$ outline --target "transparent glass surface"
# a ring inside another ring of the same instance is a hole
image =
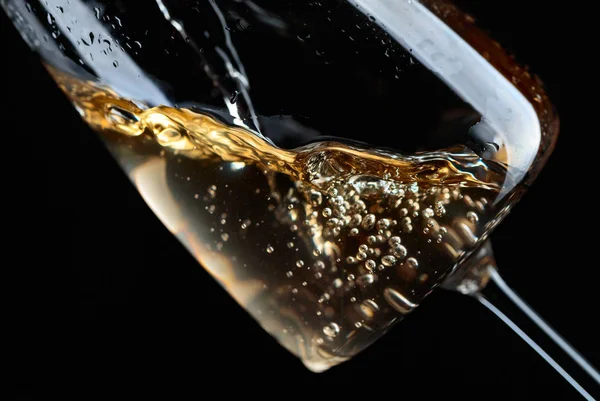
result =
[[[4,10],[86,122],[97,132],[157,216],[220,284],[271,335],[313,371],[323,371],[358,354],[416,308],[430,292],[441,285],[476,295],[492,274],[482,252],[474,253],[534,180],[552,150],[558,131],[558,120],[540,83],[475,26],[473,19],[444,1],[374,0],[339,1],[161,0],[147,2],[63,0],[29,1],[1,1]],[[471,257],[475,270],[461,269]]]

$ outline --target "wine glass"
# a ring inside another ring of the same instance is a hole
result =
[[[314,371],[323,371],[358,354],[418,306],[431,291],[440,286],[475,296],[529,342],[529,338],[481,294],[497,285],[597,381],[597,372],[511,292],[496,272],[488,236],[539,173],[551,151],[557,134],[557,119],[540,83],[474,26],[472,19],[444,1],[312,1],[156,1],[142,11],[134,2],[47,1],[43,2],[2,1],[3,7],[29,45],[41,55],[44,64],[88,124],[95,128],[157,216],[197,259],[266,330]],[[530,344],[583,394],[588,394],[540,348]]]

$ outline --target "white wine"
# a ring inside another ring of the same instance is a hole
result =
[[[507,172],[501,165],[489,166],[465,146],[407,156],[392,152],[331,141],[313,143],[291,150],[282,150],[247,130],[226,125],[211,116],[182,108],[156,107],[148,108],[89,82],[80,81],[48,66],[51,73],[90,126],[97,130],[155,213],[196,258],[265,329],[314,371],[320,371],[347,359],[366,347],[412,310],[486,236],[506,201],[495,202]]]
[[[372,343],[417,306],[473,253],[533,180],[554,146],[556,120],[541,84],[476,27],[469,18],[444,1],[336,1],[231,0],[195,2],[158,0],[141,8],[138,2],[39,0],[27,2],[7,1],[1,3],[29,45],[41,55],[49,71],[85,120],[102,138],[156,215],[218,281],[271,335],[314,371],[322,371],[351,357]]]

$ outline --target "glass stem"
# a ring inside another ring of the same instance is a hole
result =
[[[500,319],[520,337],[575,389],[587,400],[596,400],[583,387],[580,383],[589,382],[589,386],[597,385],[600,392],[600,373],[575,349],[566,341],[551,327],[529,306],[523,300],[519,295],[507,285],[494,266],[487,266],[490,279],[489,283],[482,289],[471,294],[483,305]],[[559,357],[566,362],[562,366],[539,345],[543,337],[550,347],[555,349],[554,356]],[[536,333],[540,340],[536,341],[521,328],[527,328],[529,333]],[[517,306],[509,313],[513,318],[509,318],[500,308],[507,312],[512,305]],[[574,365],[571,374],[567,373],[563,366]],[[578,373],[579,381],[573,377],[573,373]],[[518,320],[518,325],[513,319]]]

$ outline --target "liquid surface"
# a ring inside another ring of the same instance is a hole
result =
[[[226,126],[213,117],[186,109],[163,107],[147,108],[88,82],[83,82],[50,68],[51,73],[91,127],[97,130],[156,214],[202,264],[264,328],[311,369],[319,372],[351,357],[384,334],[389,327],[417,307],[424,297],[480,242],[499,219],[498,211],[508,204],[505,199],[494,205],[501,184],[507,179],[501,166],[488,166],[468,148],[456,148],[407,156],[375,149],[363,149],[338,142],[319,142],[292,150],[282,150],[242,128]]]

